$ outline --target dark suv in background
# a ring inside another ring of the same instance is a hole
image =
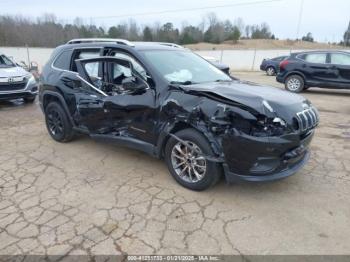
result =
[[[272,76],[276,74],[279,70],[279,66],[280,62],[287,58],[289,56],[281,56],[270,59],[263,59],[263,60],[260,66],[260,70],[265,71],[267,75]]]
[[[292,92],[300,92],[311,87],[331,88],[350,89],[350,53],[341,51],[313,51],[307,52],[294,53],[288,58],[284,60],[280,63],[280,71],[276,78],[277,81],[285,84],[286,89]]]

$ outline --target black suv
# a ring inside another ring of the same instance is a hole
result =
[[[47,129],[53,139],[60,142],[68,142],[78,133],[85,133],[94,139],[138,149],[158,158],[164,158],[172,175],[181,185],[194,190],[203,190],[215,184],[224,172],[227,181],[245,180],[250,181],[266,181],[284,178],[296,172],[306,163],[309,156],[308,147],[319,119],[317,110],[303,97],[273,88],[258,85],[233,79],[202,58],[186,49],[164,45],[160,43],[134,43],[124,40],[87,40],[72,40],[67,44],[56,48],[41,74],[39,97],[41,107],[45,115]]]
[[[350,89],[350,53],[338,51],[312,51],[310,52],[306,52],[294,53],[288,58],[284,60],[280,63],[280,71],[276,78],[277,81],[285,84],[285,88],[290,91],[298,93],[310,87],[316,87],[346,89]]]

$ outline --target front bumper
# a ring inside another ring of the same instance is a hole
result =
[[[283,74],[279,73],[276,75],[276,81],[280,83],[284,83],[285,82],[285,78]]]
[[[22,98],[33,97],[37,95],[38,93],[38,85],[36,84],[32,85],[28,85],[25,89],[20,90],[8,91],[1,91],[0,94],[0,100],[9,100]]]
[[[227,164],[223,164],[224,171],[226,179],[226,181],[230,183],[242,181],[255,182],[266,182],[278,180],[288,177],[294,174],[300,170],[308,161],[310,157],[310,153],[308,150],[304,155],[300,160],[300,161],[292,165],[286,167],[285,169],[278,172],[267,175],[258,176],[256,175],[241,175],[230,172]]]
[[[294,134],[271,138],[257,138],[246,136],[229,136],[225,138],[223,145],[225,160],[223,164],[224,171],[227,182],[246,181],[259,182],[277,180],[293,175],[306,164],[310,156],[309,145],[315,132],[310,130],[307,134],[301,135]]]

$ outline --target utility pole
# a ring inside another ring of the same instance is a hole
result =
[[[296,39],[300,38],[299,37],[301,23],[303,10],[304,2],[304,0],[301,0],[300,5],[299,15],[298,20],[297,28]]]

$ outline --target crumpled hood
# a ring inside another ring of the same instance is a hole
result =
[[[263,100],[267,101],[277,115],[288,121],[298,112],[304,110],[303,105],[308,102],[305,98],[299,95],[273,87],[259,85],[254,83],[235,80],[231,82],[223,82],[207,83],[203,84],[182,86],[183,89],[190,91],[209,92],[223,97],[232,101],[249,107],[263,114],[271,113],[263,104]]]
[[[27,72],[27,71],[20,67],[16,67],[4,68],[0,67],[0,77],[9,77],[24,76],[30,73]]]

